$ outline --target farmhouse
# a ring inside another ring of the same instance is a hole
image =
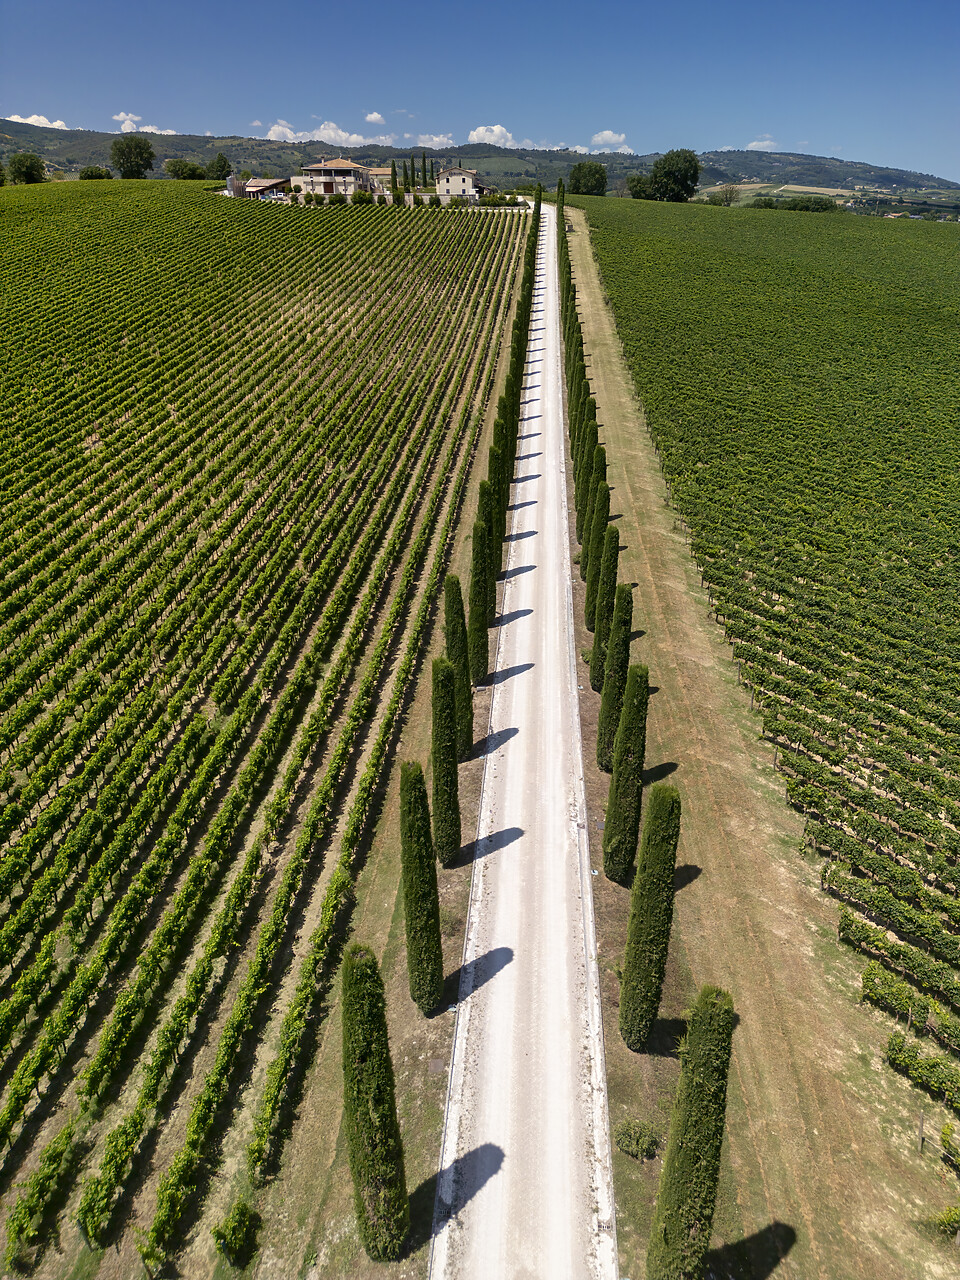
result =
[[[373,175],[372,170],[349,159],[338,158],[328,160],[315,164],[304,165],[301,170],[301,176],[295,180],[306,191],[327,195],[341,193],[349,197],[359,190],[372,191],[381,189]]]
[[[472,202],[487,193],[487,189],[479,182],[476,171],[454,166],[440,170],[436,177],[436,189],[441,198],[446,197],[445,203],[451,198],[460,197]]]

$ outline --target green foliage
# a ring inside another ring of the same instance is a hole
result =
[[[609,634],[612,621],[619,563],[620,531],[616,524],[608,524],[605,533],[600,562],[594,617],[594,640],[590,663],[590,677],[591,687],[598,692],[602,692]]]
[[[757,209],[814,212],[823,212],[844,213],[848,211],[831,197],[819,195],[801,195],[782,199],[776,199],[769,197],[759,197],[752,201],[747,207]]]
[[[391,173],[390,180],[391,192],[396,193],[398,186],[398,179],[395,159],[391,159]]]
[[[374,193],[360,189],[351,193],[350,200],[351,205],[373,205],[375,201]]]
[[[602,480],[597,482],[591,515],[585,601],[585,620],[588,630],[593,631],[595,626],[595,613],[604,545],[610,514],[610,489],[606,481]]]
[[[222,152],[218,152],[215,158],[208,163],[206,170],[206,175],[209,179],[223,181],[233,173],[233,169],[226,155]]]
[[[457,747],[456,680],[453,664],[445,657],[434,658],[432,669],[432,736],[433,822],[434,851],[442,866],[448,866],[458,854],[461,846],[461,820],[458,786]]]
[[[628,188],[634,198],[671,202],[686,202],[692,197],[698,185],[701,169],[696,153],[689,149],[672,149],[656,159],[649,174],[628,179]]]
[[[648,1039],[659,1010],[673,916],[676,857],[681,811],[679,794],[674,787],[659,782],[651,788],[637,869],[632,888],[630,912],[620,994],[619,1027],[623,1040],[632,1051],[639,1052]]]
[[[164,171],[172,178],[178,180],[205,180],[210,176],[207,169],[201,164],[181,158],[172,158],[164,162]]]
[[[489,569],[488,534],[483,520],[479,519],[473,524],[472,543],[468,641],[471,677],[474,684],[479,685],[486,678],[489,667],[488,628]]]
[[[890,1036],[886,1049],[886,1059],[889,1065],[956,1112],[960,1115],[960,1063],[936,1054],[924,1054],[916,1041],[909,1039],[902,1032],[895,1032]]]
[[[645,666],[635,664],[630,666],[625,685],[621,714],[612,752],[612,774],[608,798],[603,840],[604,870],[607,877],[621,884],[629,883],[637,850],[642,799],[649,687],[648,672]]]
[[[342,206],[348,204],[348,198],[344,192],[335,192],[328,197],[327,202],[329,206]],[[318,202],[324,198],[318,197]]]
[[[567,189],[571,194],[594,195],[601,196],[605,194],[607,185],[607,170],[605,165],[597,161],[581,161],[573,166],[568,176]]]
[[[714,986],[703,986],[690,1013],[687,1034],[680,1046],[680,1077],[670,1123],[647,1254],[647,1280],[702,1280],[705,1255],[709,1248],[725,1124],[727,1082],[735,1017],[730,995]]]
[[[346,950],[342,965],[343,1051],[344,1100],[343,1117],[354,1189],[354,1202],[359,1235],[366,1252],[373,1260],[396,1260],[400,1255],[410,1222],[405,1176],[403,1148],[396,1111],[394,1076],[389,1049],[383,984],[375,957],[369,949],[355,943]]]
[[[18,152],[12,155],[9,160],[9,172],[10,180],[13,185],[21,185],[41,183],[45,181],[45,169],[44,164],[40,157],[32,153]]]
[[[444,628],[446,655],[453,667],[455,679],[457,736],[457,758],[463,761],[471,752],[473,747],[474,729],[473,696],[470,676],[469,647],[461,585],[458,576],[447,573],[444,583]]]
[[[646,1160],[654,1158],[662,1143],[662,1135],[655,1127],[644,1121],[627,1119],[618,1123],[614,1130],[613,1137],[617,1148],[625,1154],[635,1159]]]
[[[632,589],[626,584],[618,584],[615,591],[613,612],[607,646],[597,737],[597,763],[602,770],[609,771],[613,768],[614,743],[619,725],[629,662],[633,612]]]
[[[402,167],[402,186],[404,191],[410,191],[410,177],[407,166],[406,160],[404,160]]]
[[[79,1160],[80,1152],[75,1141],[75,1123],[69,1121],[44,1149],[37,1168],[21,1186],[17,1200],[8,1215],[6,1224],[7,1242],[5,1254],[6,1265],[15,1270],[23,1269],[27,1262],[27,1251],[40,1242],[43,1218],[66,1200]]]
[[[211,1229],[218,1253],[232,1265],[242,1269],[248,1265],[256,1251],[257,1234],[262,1223],[260,1215],[242,1198],[233,1207],[225,1219]]]
[[[411,997],[423,1013],[427,1013],[436,1008],[442,998],[444,977],[437,878],[426,789],[421,766],[416,763],[404,763],[401,768],[400,801],[401,857],[409,986]]]
[[[122,179],[144,179],[148,171],[152,170],[155,157],[154,149],[148,138],[138,134],[126,134],[116,139],[111,146],[111,166],[119,171]]]
[[[113,174],[108,168],[97,166],[86,166],[81,168],[78,176],[80,180],[96,180],[113,179]],[[3,181],[0,181],[1,186]]]

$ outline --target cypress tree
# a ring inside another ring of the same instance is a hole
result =
[[[408,975],[411,998],[425,1015],[438,1006],[442,998],[444,978],[437,877],[430,827],[430,818],[425,781],[420,763],[404,762],[401,767],[400,800],[401,855]]]
[[[376,959],[369,949],[356,943],[347,949],[342,964],[342,1057],[344,1081],[344,1120],[354,1192],[354,1202],[360,1239],[368,1255],[375,1260],[397,1260],[409,1228],[409,1207],[405,1177],[403,1146],[396,1111],[394,1079],[387,1032],[384,989]]]
[[[404,191],[409,191],[410,185],[406,161],[402,161],[403,167],[402,171],[403,181],[403,185]]]
[[[588,478],[585,481],[586,502],[578,535],[588,555],[594,508],[599,484],[606,482],[606,460],[605,449],[603,445],[598,444],[594,450]]]
[[[619,528],[613,524],[608,524],[605,534],[601,558],[594,616],[594,640],[590,665],[590,677],[591,687],[598,692],[602,690],[608,640],[612,618],[617,579],[619,554]]]
[[[396,163],[395,158],[391,160],[391,192],[395,194],[397,192],[398,182]]]
[[[473,526],[468,638],[470,673],[474,685],[479,685],[488,676],[489,658],[487,622],[488,605],[487,528],[480,519]]]
[[[493,491],[489,481],[482,480],[479,487],[479,518],[486,528],[487,534],[487,626],[493,625],[496,614],[496,586],[502,547],[497,545],[496,534],[496,521]]]
[[[434,658],[432,666],[432,764],[433,786],[433,834],[436,857],[444,867],[449,865],[459,852],[461,843],[461,819],[458,790],[455,675],[452,665],[446,657]]]
[[[416,161],[414,155],[411,154],[410,163],[410,177],[412,190],[416,191],[417,183]]]
[[[650,790],[637,869],[632,888],[629,922],[620,993],[619,1026],[623,1040],[632,1051],[639,1052],[648,1039],[660,1005],[674,906],[674,880],[681,811],[680,797],[676,787],[657,782]]]
[[[598,725],[597,748],[597,761],[600,768],[608,772],[612,766],[614,740],[618,729],[629,660],[633,604],[631,587],[620,583],[616,588],[613,613],[608,641]]]
[[[430,163],[430,179],[431,183],[435,183],[435,175],[434,160],[431,156]]]
[[[595,610],[604,542],[610,514],[610,488],[604,480],[597,485],[589,544],[589,556],[587,568],[585,607],[585,619],[588,630],[594,631]]]
[[[454,669],[455,681],[457,733],[457,754],[459,759],[465,759],[473,748],[473,704],[467,631],[461,586],[458,576],[447,573],[444,583],[444,621],[446,654]]]
[[[426,157],[425,150],[422,154],[422,186],[427,187],[427,176]]]
[[[672,1113],[647,1255],[647,1280],[700,1280],[710,1242],[725,1122],[727,1084],[735,1016],[730,994],[714,986],[703,986],[690,1014],[687,1034],[680,1047],[680,1077]]]
[[[628,673],[621,717],[614,744],[612,768],[603,841],[604,871],[608,878],[622,884],[629,884],[638,842],[641,810],[649,687],[648,668],[642,665],[631,665]]]

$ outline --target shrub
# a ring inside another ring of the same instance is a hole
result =
[[[631,587],[620,583],[616,589],[605,663],[603,686],[598,724],[597,749],[597,764],[603,771],[611,771],[614,742],[619,724],[629,659],[633,604]]]
[[[628,1119],[620,1122],[614,1130],[614,1140],[618,1150],[635,1159],[647,1160],[654,1158],[662,1143],[662,1135],[651,1125],[642,1121]]]
[[[638,1052],[647,1041],[660,1005],[674,908],[674,880],[681,811],[680,797],[675,787],[658,782],[651,789],[637,870],[633,885],[620,995],[619,1024],[622,1039],[632,1051]]]
[[[443,866],[449,865],[459,852],[461,840],[461,819],[458,790],[455,675],[453,666],[445,656],[433,660],[432,675],[432,761],[433,783],[433,827],[434,845],[437,858]]]
[[[461,585],[458,576],[447,573],[444,584],[444,622],[446,654],[454,669],[456,701],[457,739],[457,754],[459,759],[465,759],[472,751],[474,730],[473,711],[473,698],[471,685],[468,640]]]
[[[429,197],[429,205],[432,207],[441,207],[442,203],[440,196],[436,194],[434,194]]]
[[[408,976],[411,997],[424,1014],[436,1008],[442,998],[444,977],[437,878],[425,781],[419,763],[405,762],[401,767],[400,800],[401,856]]]
[[[423,207],[424,203],[423,197],[418,193],[414,193],[413,198],[413,207]]]
[[[354,1203],[360,1239],[367,1253],[373,1260],[397,1260],[410,1226],[402,1141],[396,1111],[394,1076],[388,1042],[383,983],[375,957],[369,949],[355,943],[346,950],[342,965],[342,1053],[344,1084],[343,1118],[354,1190]]]
[[[727,1081],[735,1017],[730,995],[714,986],[703,986],[690,1015],[688,1033],[680,1047],[681,1072],[671,1119],[647,1255],[647,1280],[701,1280],[705,1257],[710,1242],[725,1121]]]
[[[329,196],[328,203],[331,205],[345,205],[347,202],[347,197],[345,193],[341,192],[335,192]]]
[[[479,685],[486,677],[489,667],[489,656],[487,622],[488,605],[487,528],[481,520],[474,522],[472,538],[471,575],[469,602],[469,621],[468,640],[471,677],[475,685]]]
[[[385,193],[380,193],[377,197],[376,202],[378,206],[386,206],[388,203],[388,199]]]
[[[591,688],[602,692],[608,640],[610,632],[617,581],[619,554],[619,530],[616,525],[608,524],[605,534],[600,566],[594,615],[594,641],[590,665],[590,676]]]
[[[642,782],[645,752],[647,709],[649,694],[648,670],[644,665],[631,665],[627,677],[620,722],[614,744],[612,770],[603,840],[604,870],[607,877],[621,884],[629,883],[638,841],[642,794]]]
[[[80,180],[95,180],[112,179],[113,175],[109,168],[91,165],[80,169],[78,176]]]
[[[240,1199],[221,1223],[213,1227],[211,1231],[215,1241],[217,1250],[230,1264],[238,1268],[246,1267],[256,1250],[256,1239],[262,1221],[258,1213],[250,1207],[246,1201]]]
[[[369,191],[358,189],[351,194],[350,203],[356,205],[372,205],[374,202],[374,194]]]

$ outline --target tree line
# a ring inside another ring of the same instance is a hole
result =
[[[566,235],[563,184],[559,183],[557,204],[561,311],[577,538],[581,542],[580,571],[586,583],[585,624],[595,637],[590,659],[590,686],[601,693],[596,763],[611,775],[603,838],[603,868],[608,879],[631,887],[628,933],[621,973],[619,1029],[627,1048],[639,1053],[647,1046],[660,1007],[673,917],[676,858],[681,822],[681,799],[676,787],[658,782],[651,787],[640,837],[649,686],[648,667],[629,663],[633,607],[631,586],[617,582],[620,531],[610,523],[610,492],[595,399],[591,394]],[[727,1079],[735,1018],[731,996],[718,988],[704,985],[694,1003],[679,1051],[681,1074],[673,1106],[647,1254],[647,1280],[700,1280],[711,1234],[725,1121]]]

